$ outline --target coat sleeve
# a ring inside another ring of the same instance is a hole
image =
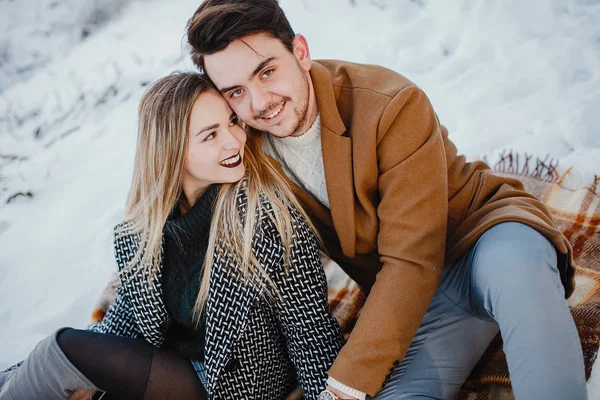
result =
[[[122,284],[121,282],[117,288],[117,296],[114,302],[110,305],[104,318],[99,322],[89,326],[88,330],[95,332],[135,338],[140,336],[140,332],[133,312]]]
[[[115,300],[109,307],[104,317],[100,322],[90,325],[87,329],[95,332],[135,338],[141,336],[135,317],[131,303],[122,281],[123,277],[118,275],[119,283]],[[126,240],[125,237],[117,235],[117,231],[123,228],[124,223],[115,227],[114,232],[114,252],[117,265],[119,272],[123,269],[127,263],[128,259],[135,253],[136,248],[131,246],[131,243],[135,243],[135,240]]]
[[[327,372],[344,343],[339,324],[329,311],[326,277],[321,262],[316,238],[304,219],[296,209],[291,209],[294,227],[291,248],[291,262],[286,271],[283,267],[283,262],[273,270],[272,279],[276,286],[280,297],[273,300],[274,313],[285,337],[288,355],[295,367],[298,380],[303,390],[305,398],[314,399],[326,386]]]
[[[442,131],[429,100],[419,88],[411,86],[400,91],[390,102],[381,117],[377,134],[378,188],[380,199],[377,210],[380,227],[377,238],[377,245],[382,267],[377,275],[353,332],[329,372],[333,378],[349,386],[373,396],[383,388],[403,358],[438,287],[441,277],[445,253],[448,207],[447,168]]]

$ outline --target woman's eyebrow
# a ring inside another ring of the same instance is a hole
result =
[[[206,127],[197,132],[195,136],[197,136],[206,131],[215,129],[219,128],[220,125],[218,123]]]

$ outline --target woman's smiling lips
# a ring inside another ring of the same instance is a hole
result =
[[[242,159],[240,154],[239,151],[236,155],[228,158],[219,162],[220,165],[224,167],[231,168],[237,167],[241,163]]]

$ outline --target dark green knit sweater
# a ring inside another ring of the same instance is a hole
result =
[[[205,319],[203,315],[199,325],[193,321],[192,312],[198,294],[203,264],[208,244],[210,224],[217,192],[219,186],[213,184],[183,217],[177,204],[165,225],[163,232],[164,238],[163,268],[162,279],[164,304],[172,320],[170,327],[166,334],[166,344],[172,347],[187,358],[194,360],[204,360]]]

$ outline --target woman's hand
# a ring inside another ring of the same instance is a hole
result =
[[[88,400],[92,398],[92,397],[96,392],[96,390],[88,389],[80,389],[73,392],[73,393],[69,399],[70,400]]]

